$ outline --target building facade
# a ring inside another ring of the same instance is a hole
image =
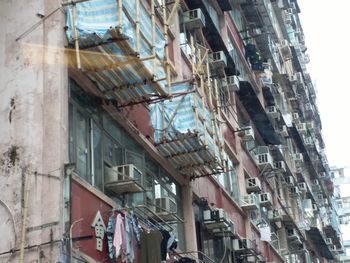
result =
[[[333,178],[335,189],[335,194],[337,207],[337,211],[339,220],[341,235],[342,233],[343,247],[343,252],[340,256],[341,262],[350,262],[350,239],[349,234],[350,204],[350,197],[347,190],[350,184],[348,173],[348,167],[340,167],[342,168],[335,167],[331,167],[331,177]]]
[[[300,9],[296,0],[221,0],[117,0],[76,0],[64,2],[53,0],[36,0],[25,6],[19,1],[0,3],[3,38],[1,42],[1,124],[0,129],[1,169],[0,217],[1,221],[0,262],[123,262],[203,262],[332,262],[338,260],[338,252],[342,250],[332,181],[322,138],[320,117],[316,106],[316,93],[306,68],[309,59],[299,15]]]

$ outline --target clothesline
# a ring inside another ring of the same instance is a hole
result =
[[[139,223],[139,219],[133,209],[128,213],[122,213],[126,210],[129,211],[129,207],[128,209],[113,209],[108,221],[107,233],[108,247],[108,252],[109,258],[113,260],[116,259],[121,258],[123,262],[132,263],[135,259],[135,249],[140,248],[141,252],[141,261],[145,263],[151,263],[163,261],[167,259],[167,253],[176,249],[177,247],[177,240],[174,234],[162,228],[149,229],[146,231],[142,231],[143,229]]]

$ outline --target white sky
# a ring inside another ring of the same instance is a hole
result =
[[[315,84],[318,94],[318,104],[321,116],[323,127],[323,134],[326,145],[326,151],[330,166],[343,166],[350,165],[350,89],[348,82],[350,81],[350,12],[350,0],[334,0],[330,1],[322,0],[298,0],[301,11],[300,18],[305,35],[306,43],[311,60],[308,65],[308,69]]]

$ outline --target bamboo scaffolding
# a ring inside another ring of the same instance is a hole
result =
[[[136,33],[136,51],[139,55],[140,53],[141,48],[140,37],[140,0],[136,0],[136,17],[135,21]],[[154,53],[153,55],[155,55]]]
[[[81,68],[81,65],[79,49],[79,39],[77,27],[77,13],[76,6],[77,5],[73,4],[72,9],[73,28],[74,34],[74,39],[76,55],[77,67],[80,71]]]
[[[163,16],[164,26],[163,24],[164,35],[164,39],[166,44],[165,47],[165,67],[168,90],[168,96],[170,96],[170,98],[172,93],[171,86],[171,71],[169,58],[168,35],[169,26],[169,22],[167,18],[166,6],[165,5],[164,0],[163,1],[162,6]],[[155,0],[151,0],[153,1]]]
[[[121,35],[123,32],[123,26],[122,28],[123,22],[123,0],[118,0],[118,21],[119,19],[118,23],[119,27],[118,25],[118,31]]]

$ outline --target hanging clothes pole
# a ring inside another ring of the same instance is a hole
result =
[[[118,0],[118,17],[119,21],[118,24],[118,28],[119,34],[122,34],[123,32],[123,2],[122,0]]]
[[[29,168],[29,171],[25,177],[24,190],[24,205],[23,209],[22,226],[22,230],[20,248],[20,263],[23,263],[24,261],[24,251],[26,234],[27,230],[26,232],[27,219],[28,215],[29,199],[30,185],[32,173],[31,168]]]
[[[164,25],[163,28],[164,32],[165,48],[165,58],[166,74],[166,78],[168,89],[168,96],[172,97],[171,82],[170,61],[169,60],[169,44],[168,35],[169,25],[167,17],[166,8],[166,6],[163,0],[162,8],[163,14],[163,21]]]
[[[81,65],[79,49],[79,37],[77,27],[77,15],[76,4],[74,3],[72,7],[72,15],[73,23],[74,39],[76,55],[77,67],[77,69],[81,69]]]
[[[136,0],[136,18],[135,22],[136,26],[136,51],[139,55],[140,54],[141,48],[140,25],[140,0]]]

